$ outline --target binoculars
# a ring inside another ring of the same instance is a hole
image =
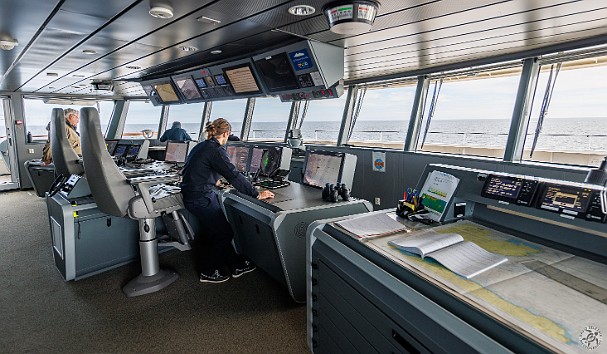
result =
[[[350,192],[346,185],[342,183],[338,183],[334,184],[327,183],[322,191],[322,198],[324,201],[337,202],[340,196],[343,201],[350,201]]]

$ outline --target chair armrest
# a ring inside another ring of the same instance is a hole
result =
[[[145,205],[149,213],[154,213],[154,200],[151,196],[150,191],[150,187],[158,184],[171,182],[175,182],[179,181],[179,175],[174,174],[170,175],[159,175],[140,177],[129,179],[126,181],[130,184],[135,186]]]

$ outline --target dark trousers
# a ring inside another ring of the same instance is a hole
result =
[[[207,273],[212,273],[215,269],[236,268],[242,265],[244,258],[236,253],[232,244],[233,234],[232,229],[224,215],[220,205],[218,195],[213,192],[209,192],[194,199],[184,198],[185,208],[198,218],[200,225],[200,232],[197,236],[193,245],[193,252],[199,271]]]

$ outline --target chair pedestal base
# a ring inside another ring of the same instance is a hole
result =
[[[171,270],[161,269],[158,273],[148,276],[141,274],[127,283],[122,289],[128,298],[152,293],[162,289],[169,285],[178,279],[179,274]]]

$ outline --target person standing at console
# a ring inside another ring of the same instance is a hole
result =
[[[195,252],[200,269],[200,282],[222,283],[231,277],[226,268],[230,271],[233,278],[254,270],[255,266],[244,258],[236,253],[232,245],[233,233],[232,229],[224,215],[220,205],[217,186],[221,175],[235,188],[241,193],[260,199],[265,199],[275,197],[273,193],[268,190],[259,192],[237,169],[230,161],[225,146],[231,131],[231,126],[225,118],[219,118],[206,124],[207,140],[197,144],[188,156],[183,171],[183,179],[181,185],[181,189],[186,209],[196,216],[200,223],[202,234],[199,240],[194,245]]]
[[[192,140],[188,133],[183,129],[181,128],[181,124],[178,120],[172,123],[172,128],[165,131],[162,135],[159,140],[162,142],[169,141],[183,142]]]

